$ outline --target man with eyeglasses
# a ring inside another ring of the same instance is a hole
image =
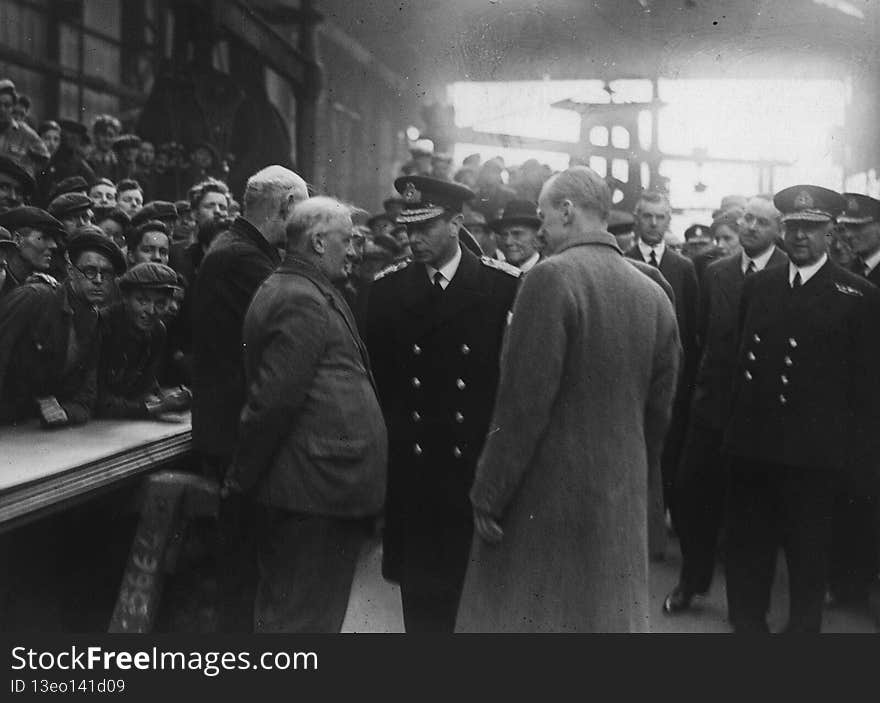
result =
[[[0,289],[0,298],[27,282],[33,277],[45,277],[44,282],[55,283],[54,278],[48,278],[55,252],[64,240],[65,232],[62,223],[43,210],[29,206],[20,206],[0,213],[0,227],[4,227],[11,233],[17,249],[10,254],[7,260],[5,281]]]
[[[674,490],[679,501],[678,535],[683,556],[678,585],[664,599],[663,610],[666,614],[675,614],[689,609],[694,599],[708,591],[715,567],[715,552],[723,515],[727,481],[726,464],[721,455],[722,434],[730,403],[731,380],[736,366],[735,340],[743,282],[755,272],[786,264],[788,257],[774,245],[782,231],[781,215],[767,197],[759,196],[750,199],[737,225],[743,250],[710,263],[703,276],[703,296],[698,328],[703,344],[703,351],[697,372],[688,428]]]
[[[106,301],[116,276],[125,271],[125,261],[117,247],[101,233],[76,232],[68,242],[69,275],[64,283],[55,287],[40,283],[31,283],[21,286],[0,300],[0,423],[15,423],[37,417],[45,429],[88,422],[96,399],[96,377],[100,336],[98,307]]]
[[[796,185],[778,192],[772,202],[781,213],[789,264],[754,273],[744,282],[739,315],[737,359],[730,413],[724,433],[723,449],[729,456],[728,523],[725,546],[729,619],[736,632],[768,632],[767,617],[778,549],[785,553],[789,574],[790,613],[786,632],[820,632],[833,503],[845,479],[870,485],[880,461],[880,436],[875,425],[880,414],[880,375],[871,372],[880,356],[880,291],[870,283],[831,262],[827,254],[832,226],[847,204],[839,193],[813,185]]]

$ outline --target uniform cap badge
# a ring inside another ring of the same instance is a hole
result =
[[[856,214],[859,210],[859,204],[856,198],[850,197],[847,202],[847,209]]]
[[[405,202],[410,204],[415,203],[419,203],[421,200],[421,193],[412,182],[408,182],[406,185],[402,196]]]
[[[808,209],[813,207],[814,203],[813,199],[809,192],[803,190],[798,192],[794,199],[794,207],[800,209]]]

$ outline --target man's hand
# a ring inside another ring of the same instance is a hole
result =
[[[68,423],[68,418],[67,414],[54,396],[50,396],[43,398],[37,399],[40,415],[44,426],[48,427],[52,427],[64,425]]]
[[[492,544],[500,543],[503,537],[503,531],[499,523],[489,514],[478,509],[474,509],[474,523],[477,534],[484,540]]]

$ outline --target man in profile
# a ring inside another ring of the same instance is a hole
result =
[[[294,205],[308,197],[306,184],[296,173],[275,164],[257,172],[247,182],[244,197],[244,214],[235,219],[228,234],[220,236],[202,261],[195,282],[192,304],[193,395],[192,414],[193,445],[200,458],[204,474],[221,482],[229,466],[237,442],[239,416],[246,396],[242,350],[242,325],[246,311],[257,288],[280,263],[278,250],[285,242],[285,225]],[[244,534],[235,534],[239,516],[230,508],[221,527],[224,537],[227,563],[231,563],[230,552],[238,552],[242,561],[238,568],[226,568],[221,571],[221,597],[226,603],[221,619],[221,628],[248,632],[252,625],[253,577],[252,550],[245,545],[251,528],[243,527]]]
[[[348,259],[353,255],[351,210],[331,198],[316,197],[296,205],[287,227],[288,251],[282,266],[259,288],[245,318],[243,333],[247,397],[241,416],[239,445],[225,485],[226,491],[250,490],[259,507],[259,583],[255,604],[254,628],[258,632],[333,633],[341,629],[360,547],[384,502],[387,455],[386,431],[366,351],[348,305],[333,283],[344,278]]]
[[[674,308],[663,289],[626,261],[606,225],[612,197],[604,180],[588,167],[575,166],[549,179],[538,200],[546,259],[526,276],[517,298],[502,353],[501,374],[495,408],[470,495],[476,532],[455,629],[470,632],[646,631],[648,627],[648,466],[658,460],[670,417],[680,353]]]

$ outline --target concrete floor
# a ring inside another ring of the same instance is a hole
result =
[[[399,588],[381,578],[381,544],[374,541],[366,545],[359,562],[343,629],[347,633],[404,633]],[[718,633],[731,632],[726,620],[726,599],[723,574],[719,572],[709,594],[692,611],[672,617],[662,614],[662,603],[665,596],[676,584],[680,559],[677,542],[673,541],[668,545],[665,561],[651,564],[650,582],[651,600],[651,633]],[[866,609],[844,608],[827,608],[823,620],[823,632],[840,633],[875,633],[880,631]],[[780,558],[768,623],[772,632],[781,630],[786,622],[788,604],[784,560]]]

